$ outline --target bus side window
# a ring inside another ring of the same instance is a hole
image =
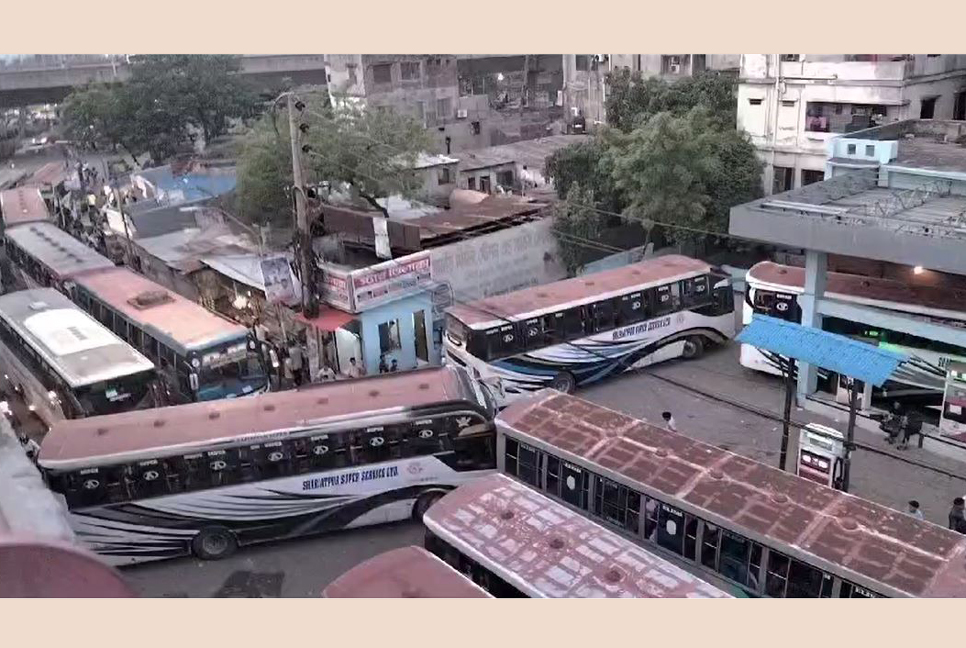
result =
[[[105,482],[107,489],[107,498],[109,502],[114,503],[123,502],[132,499],[132,492],[135,488],[135,479],[132,471],[129,466],[112,466],[100,471],[105,477]]]
[[[312,471],[311,456],[311,442],[306,438],[297,438],[289,441],[292,459],[293,474],[303,474]]]
[[[880,598],[880,595],[855,585],[842,579],[839,598]]]
[[[519,443],[515,440],[509,438],[505,438],[504,449],[504,470],[508,475],[517,476],[519,451]]]
[[[211,487],[218,487],[232,484],[236,481],[238,470],[238,458],[236,449],[224,450],[210,451],[206,453],[206,458],[208,465],[210,482],[209,483]]]
[[[570,340],[584,336],[585,311],[585,307],[575,307],[567,310],[563,312],[563,324],[561,341]]]
[[[456,464],[460,470],[489,470],[496,467],[494,442],[495,438],[492,432],[487,432],[472,435],[458,436],[453,439],[453,446],[456,457]]]
[[[184,468],[184,486],[186,491],[199,490],[209,487],[210,483],[208,464],[203,453],[198,453],[183,456]]]
[[[183,476],[185,468],[183,459],[180,457],[170,457],[161,461],[163,462],[166,485],[167,492],[173,494],[182,492],[184,489],[184,481]]]
[[[107,499],[107,495],[106,480],[103,469],[94,469],[90,470],[83,470],[71,476],[75,490],[74,505],[80,507],[93,506],[103,504]]]
[[[703,275],[681,281],[681,290],[682,306],[685,308],[691,308],[701,306],[707,303],[709,298],[708,291],[708,279],[707,275]]]
[[[703,532],[701,554],[701,564],[713,570],[717,570],[717,565],[718,547],[721,535],[720,528],[705,522]]]
[[[526,348],[531,349],[538,349],[544,347],[544,335],[543,322],[544,318],[533,318],[523,322],[523,329],[525,336],[524,343]]]
[[[559,497],[560,493],[560,459],[551,455],[547,455],[546,462],[546,483],[545,492],[554,497]]]
[[[165,494],[167,490],[166,485],[166,475],[160,461],[156,460],[150,460],[139,462],[133,465],[134,484],[136,491],[136,496],[138,499],[158,496]]]
[[[663,315],[673,311],[675,309],[673,297],[670,285],[664,285],[653,289],[654,301],[655,305],[654,310],[654,315]]]
[[[265,442],[256,454],[258,467],[261,478],[266,479],[271,479],[285,476],[291,473],[291,458],[290,449],[281,441]]]
[[[371,428],[359,433],[359,449],[353,448],[353,457],[354,463],[361,464],[377,463],[389,460],[392,455],[392,447],[400,445],[397,433],[389,426]]]
[[[587,308],[592,311],[593,316],[592,321],[593,332],[599,332],[612,330],[615,325],[615,313],[614,304],[610,299],[595,303]]]
[[[563,312],[559,312],[543,316],[543,341],[545,345],[551,345],[560,343],[566,339],[564,316]]]

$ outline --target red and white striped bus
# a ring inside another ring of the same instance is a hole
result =
[[[422,518],[427,531],[426,547],[496,597],[525,598],[729,598],[728,594],[558,502],[505,475],[495,474],[463,485],[436,502]]]
[[[966,597],[966,536],[889,508],[791,474],[592,403],[553,391],[545,390],[504,410],[497,418],[497,456],[499,469],[574,510],[606,525],[624,538],[661,555],[718,586],[753,596],[811,598]]]
[[[487,592],[437,557],[420,547],[408,546],[382,553],[356,566],[328,585],[322,592],[322,597],[329,598],[492,598]]]

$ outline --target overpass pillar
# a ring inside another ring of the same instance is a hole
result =
[[[803,294],[799,296],[798,302],[802,311],[801,322],[803,326],[822,329],[822,316],[818,311],[818,301],[824,297],[827,278],[827,253],[808,250],[806,254],[805,281]],[[817,367],[800,361],[798,365],[797,388],[797,396],[800,401],[807,396],[815,392],[817,388]]]

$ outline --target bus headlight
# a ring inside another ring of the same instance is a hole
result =
[[[47,396],[49,400],[53,403],[57,403],[59,400],[59,398],[56,392],[51,390],[52,391],[48,391]]]

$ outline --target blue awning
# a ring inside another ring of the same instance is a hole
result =
[[[767,316],[755,314],[751,323],[742,330],[735,340],[763,349],[875,385],[880,386],[889,378],[900,364],[909,358],[903,354],[880,348],[851,338]]]

